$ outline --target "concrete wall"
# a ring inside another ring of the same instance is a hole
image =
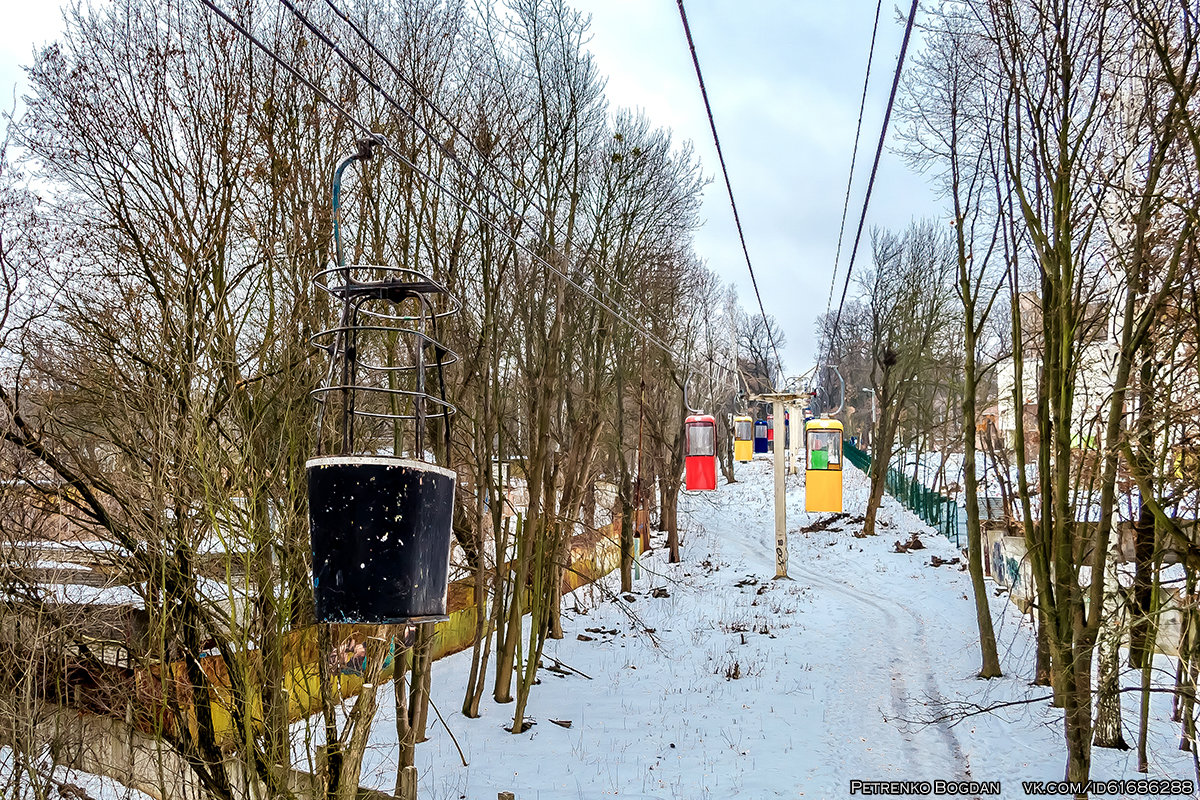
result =
[[[39,721],[17,742],[3,742],[23,752],[37,754],[49,750],[56,763],[77,770],[111,778],[156,800],[211,800],[181,756],[167,748],[155,737],[137,730],[122,720],[82,713],[67,707],[44,704]],[[237,797],[247,800],[264,799],[269,795],[257,780],[248,777],[242,764],[231,757],[224,765]],[[319,781],[311,774],[290,769],[287,779],[287,789],[299,800],[319,800],[322,796]],[[393,800],[391,795],[374,790],[359,788],[357,800]]]
[[[1032,573],[1023,536],[1014,536],[1005,528],[993,528],[982,531],[985,573],[997,584],[1009,589],[1009,599],[1024,612],[1029,612],[1035,592]],[[1160,592],[1160,608],[1156,645],[1157,651],[1177,657],[1182,631],[1182,617],[1179,589],[1163,586]],[[1127,563],[1132,557],[1132,533],[1127,524],[1122,524],[1118,529],[1118,563]],[[1129,558],[1124,555],[1128,550]]]

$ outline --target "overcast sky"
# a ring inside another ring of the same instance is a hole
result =
[[[814,320],[826,308],[875,6],[871,0],[693,0],[685,4],[765,308],[782,323],[788,343],[782,354],[789,374],[805,372],[815,359]],[[592,48],[602,72],[609,74],[608,94],[613,103],[641,107],[655,123],[672,128],[678,137],[693,140],[709,174],[718,178],[706,190],[697,250],[720,275],[736,284],[744,308],[757,309],[733,220],[676,3],[671,0],[574,0],[576,6],[593,14]],[[884,2],[842,260],[845,267],[903,33],[892,3]],[[910,173],[900,158],[884,152],[866,225],[903,228],[915,217],[945,214],[925,177]],[[869,255],[865,232],[857,263]]]
[[[782,353],[789,375],[807,371],[815,358],[814,321],[826,306],[875,5],[871,0],[691,0],[686,7],[766,311],[780,321],[788,341]],[[576,7],[593,15],[591,49],[608,80],[608,96],[613,105],[642,108],[654,124],[671,128],[678,140],[692,139],[708,175],[719,178],[719,167],[675,0],[571,0]],[[902,36],[894,4],[884,3],[842,260],[844,270]],[[0,96],[7,111],[23,90],[22,64],[28,64],[33,47],[53,40],[61,26],[57,3],[24,2],[7,10],[0,31]],[[753,311],[756,305],[723,184],[717,179],[706,190],[696,248],[712,269],[736,286],[744,308]],[[898,156],[884,153],[866,226],[904,227],[916,217],[946,214],[923,176],[911,174]],[[865,240],[858,257],[860,265],[870,256]]]

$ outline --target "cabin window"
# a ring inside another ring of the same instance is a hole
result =
[[[817,430],[808,432],[808,469],[827,469],[840,467],[842,449],[841,445],[842,433],[836,430]]]
[[[698,424],[688,424],[687,429],[687,456],[715,456],[715,426],[710,423],[700,423]]]

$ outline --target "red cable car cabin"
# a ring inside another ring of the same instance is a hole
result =
[[[692,415],[685,420],[686,490],[716,490],[716,429],[715,418],[710,415]]]

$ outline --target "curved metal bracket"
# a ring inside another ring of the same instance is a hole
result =
[[[841,394],[838,407],[834,410],[827,413],[831,416],[841,413],[845,402],[845,382],[843,377],[840,372],[839,368],[835,365],[829,365],[838,377],[840,382]]]
[[[703,413],[703,411],[692,407],[689,401],[688,390],[688,385],[690,381],[690,372],[685,377],[683,383],[683,399],[684,405],[688,412],[693,415],[698,415]]]
[[[337,266],[345,266],[345,261],[340,232],[340,197],[342,176],[346,168],[356,161],[366,161],[372,158],[373,148],[386,144],[386,138],[381,134],[376,133],[357,141],[358,150],[346,157],[339,163],[334,172],[332,190],[332,208],[333,234],[335,245]]]
[[[450,445],[450,418],[456,408],[447,400],[444,368],[458,357],[437,340],[438,320],[456,312],[460,304],[450,296],[447,288],[416,269],[397,266],[348,263],[341,236],[340,199],[343,175],[351,164],[372,159],[375,149],[388,145],[382,134],[371,134],[357,141],[357,150],[343,158],[334,169],[332,185],[332,219],[337,265],[320,271],[311,279],[316,287],[342,306],[338,323],[312,334],[311,341],[329,356],[329,365],[324,381],[312,393],[319,404],[317,423],[319,453],[328,397],[337,394],[341,399],[341,454],[352,454],[355,444],[355,418],[413,422],[413,454],[419,461],[425,458],[426,420],[432,415],[443,417],[447,451]],[[441,397],[434,396],[428,387],[426,371],[435,369]],[[399,455],[401,435],[398,427],[392,431],[392,455]],[[403,337],[407,347],[397,351],[397,337]],[[434,298],[443,298],[439,307]]]

